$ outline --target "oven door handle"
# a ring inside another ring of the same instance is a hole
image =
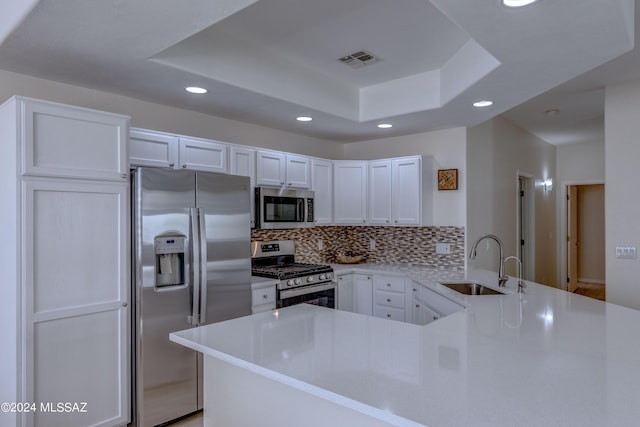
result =
[[[328,283],[308,286],[280,291],[280,298],[281,300],[294,297],[322,291],[336,288],[336,282],[330,282]]]

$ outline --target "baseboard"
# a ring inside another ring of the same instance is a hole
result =
[[[585,283],[600,284],[604,285],[606,281],[598,279],[582,278],[578,278],[577,281],[580,282]]]

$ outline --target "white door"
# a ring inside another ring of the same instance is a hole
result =
[[[393,184],[392,190],[393,198],[393,225],[421,225],[421,164],[419,156],[412,158],[408,158],[394,159],[392,168],[393,174],[392,180]]]
[[[367,221],[367,162],[347,161],[336,161],[334,164],[334,223],[342,225],[365,225]]]
[[[368,198],[369,202],[368,217],[368,223],[371,225],[390,225],[392,216],[392,162],[389,160],[381,160],[379,161],[373,161],[369,163],[369,179]]]
[[[180,138],[179,149],[179,160],[181,168],[212,172],[224,173],[228,173],[227,159],[228,145],[226,144],[214,141],[189,138]]]
[[[352,278],[353,284],[353,311],[357,313],[373,316],[373,281],[371,276],[358,274],[354,274]]]
[[[282,187],[285,183],[285,153],[266,151],[257,151],[256,156],[256,185],[261,186],[263,185],[268,186]]]
[[[55,179],[25,178],[23,186],[25,209],[22,229],[25,253],[22,287],[24,293],[25,351],[23,355],[25,402],[67,402],[76,403],[87,412],[55,412],[43,410],[26,415],[28,425],[53,427],[82,426],[113,426],[126,424],[129,420],[130,384],[130,299],[129,290],[128,193],[126,184]]]
[[[333,221],[333,165],[331,161],[314,159],[312,161],[312,189],[315,193],[314,210],[316,224],[331,224]]]
[[[309,158],[302,156],[286,154],[286,187],[291,188],[310,189],[310,179],[311,175],[310,171],[311,163]]]
[[[129,161],[132,166],[162,167],[167,168],[178,168],[179,137],[157,132],[135,129],[131,129],[129,143]]]

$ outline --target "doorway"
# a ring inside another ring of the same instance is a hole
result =
[[[568,291],[599,299],[604,300],[606,295],[605,272],[605,266],[604,197],[604,184],[599,183],[595,184],[580,184],[566,185],[566,228],[567,232],[566,263],[566,279]]]
[[[535,240],[533,236],[535,236],[534,187],[535,183],[532,176],[518,171],[518,179],[517,238],[517,244],[518,256],[522,263],[522,277],[526,280],[535,281]]]

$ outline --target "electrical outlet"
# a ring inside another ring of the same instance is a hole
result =
[[[318,240],[318,245],[317,243],[318,250],[323,250],[323,240]]]
[[[436,243],[436,254],[451,254],[450,243]]]
[[[369,249],[371,250],[375,250],[376,246],[376,243],[374,239],[370,239],[369,245]]]

